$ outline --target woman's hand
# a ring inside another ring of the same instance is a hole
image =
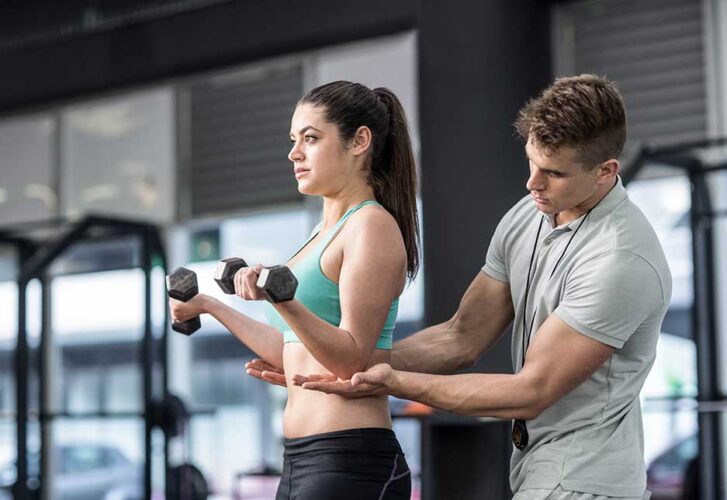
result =
[[[267,300],[267,296],[263,290],[257,286],[257,281],[263,268],[262,264],[256,264],[256,265],[242,268],[235,274],[234,278],[235,294],[245,300]]]
[[[186,302],[179,301],[175,299],[169,299],[169,304],[171,317],[174,322],[184,322],[207,312],[207,302],[210,298],[209,296],[202,294],[196,294],[193,298]]]
[[[263,360],[264,359],[255,358],[245,364],[247,374],[256,378],[274,385],[278,385],[283,387],[287,387],[287,383],[284,371],[281,369]]]

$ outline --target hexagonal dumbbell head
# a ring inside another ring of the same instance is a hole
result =
[[[287,266],[278,265],[264,268],[261,272],[257,282],[257,286],[263,289],[271,302],[276,303],[293,300],[298,283],[296,278]]]
[[[168,296],[179,301],[186,302],[199,293],[196,274],[192,271],[183,267],[179,267],[166,277]],[[186,335],[190,335],[201,327],[200,317],[198,316],[183,322],[173,322],[172,327],[173,330]]]
[[[235,274],[242,268],[247,267],[246,263],[243,259],[235,257],[223,259],[219,261],[215,272],[214,279],[225,294],[235,294],[234,279]]]

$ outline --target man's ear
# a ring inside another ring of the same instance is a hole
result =
[[[370,129],[366,126],[361,126],[355,131],[351,144],[351,151],[354,156],[358,156],[363,154],[367,152],[371,147],[372,143],[372,134]]]
[[[620,165],[619,161],[615,159],[611,159],[604,162],[598,166],[598,183],[600,184],[613,182],[614,177],[619,173]]]

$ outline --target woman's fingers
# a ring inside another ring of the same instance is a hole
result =
[[[257,287],[257,281],[263,266],[259,264],[252,267],[246,267],[239,270],[234,276],[235,292],[237,295],[245,300],[263,300],[266,298],[262,290]]]

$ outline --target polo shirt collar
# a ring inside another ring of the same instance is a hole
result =
[[[623,185],[621,177],[617,175],[617,181],[613,188],[607,194],[593,209],[588,219],[598,220],[612,213],[627,197],[627,191]]]

